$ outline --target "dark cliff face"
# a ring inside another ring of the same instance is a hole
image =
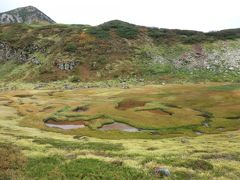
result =
[[[0,24],[8,24],[21,23],[25,23],[29,24],[34,23],[55,23],[52,19],[36,8],[32,6],[28,6],[26,7],[18,8],[13,10],[1,13],[0,14]]]

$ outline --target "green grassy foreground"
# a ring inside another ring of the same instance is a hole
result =
[[[227,83],[203,83],[201,84],[189,84],[181,85],[177,84],[161,85],[134,86],[129,89],[111,88],[99,88],[64,90],[56,90],[52,87],[35,90],[29,86],[23,85],[26,89],[6,90],[0,93],[0,179],[110,179],[155,179],[161,176],[154,173],[154,169],[161,167],[170,169],[171,175],[165,179],[240,179],[240,156],[239,143],[240,137],[239,133],[240,121],[240,85]],[[63,130],[46,127],[43,122],[49,118],[59,122],[80,121],[86,125],[85,129]],[[97,128],[115,121],[125,123],[142,130],[138,132],[106,131],[101,131]],[[76,108],[84,109],[84,111],[76,111]]]

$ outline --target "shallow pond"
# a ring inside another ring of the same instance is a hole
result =
[[[137,132],[140,130],[136,128],[126,124],[122,123],[114,122],[115,123],[105,125],[102,127],[98,129],[103,131],[112,130],[116,130],[128,132]]]
[[[60,121],[48,120],[50,121],[45,121],[45,125],[48,127],[53,128],[58,128],[66,130],[76,129],[83,128],[86,126],[80,121]]]

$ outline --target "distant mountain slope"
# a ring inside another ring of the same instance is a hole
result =
[[[206,33],[194,31],[163,29],[144,27],[117,20],[114,20],[97,26],[81,25],[68,25],[52,24],[48,25],[14,24],[0,25],[0,81],[25,81],[29,82],[44,81],[52,81],[69,79],[72,81],[94,81],[110,79],[124,80],[134,78],[140,81],[150,80],[162,82],[179,81],[231,81],[240,82],[240,29],[232,29]]]
[[[29,24],[34,23],[55,23],[52,19],[36,8],[32,6],[26,6],[28,7],[23,7],[19,8],[9,11],[1,13],[0,14],[0,24],[6,24],[21,23],[25,23]]]

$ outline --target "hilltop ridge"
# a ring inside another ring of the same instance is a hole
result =
[[[52,19],[42,12],[35,7],[31,6],[27,6],[25,7],[17,8],[9,11],[0,13],[0,24],[6,24],[21,23],[25,23],[29,24],[34,23],[55,23]]]
[[[99,81],[113,79],[121,80],[134,78],[142,81],[143,79],[158,82],[205,81],[229,81],[239,82],[240,66],[240,52],[239,48],[240,42],[240,29],[232,29],[206,33],[197,31],[170,29],[143,27],[118,20],[106,22],[97,26],[83,25],[46,24],[41,24],[26,20],[27,23],[22,23],[4,24],[0,25],[0,81],[20,81],[33,82],[40,81],[49,82],[59,80],[82,81],[86,82],[93,81]],[[28,9],[34,9],[31,5]],[[29,19],[27,15],[25,19]]]

